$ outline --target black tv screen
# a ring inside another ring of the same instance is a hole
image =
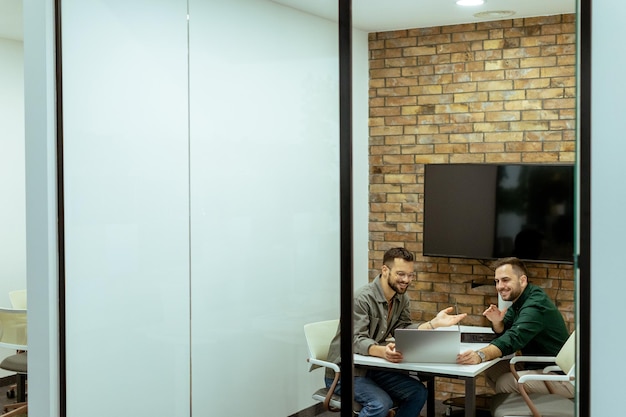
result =
[[[574,165],[520,164],[426,164],[424,176],[424,209],[423,254],[427,256],[438,256],[480,259],[493,259],[512,256],[528,261],[573,263],[574,215]]]

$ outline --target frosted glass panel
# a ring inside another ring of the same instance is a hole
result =
[[[24,101],[23,44],[19,41],[0,38],[0,92],[0,157],[0,193],[2,200],[0,207],[0,265],[0,306],[10,306],[8,292],[26,288],[25,195]],[[5,357],[4,353],[13,354],[10,350],[1,350],[0,357]],[[10,374],[0,369],[0,377]]]
[[[23,42],[0,37],[0,127],[0,193],[2,200],[0,207],[0,305],[5,307],[10,306],[9,292],[26,288],[26,253],[25,190],[24,102]],[[0,348],[0,361],[15,352],[10,349]],[[0,369],[0,377],[6,377],[13,373]]]
[[[626,365],[619,357],[619,350],[611,349],[614,345],[609,341],[617,334],[606,318],[622,315],[621,295],[626,292],[626,280],[622,279],[621,262],[624,256],[624,237],[626,230],[624,211],[626,204],[626,188],[623,184],[626,177],[626,165],[623,160],[626,144],[623,139],[624,97],[626,90],[622,72],[626,59],[622,54],[614,54],[609,43],[621,38],[621,34],[626,33],[621,17],[626,13],[626,3],[609,4],[602,2],[593,2],[591,17],[592,38],[591,53],[592,62],[591,123],[591,223],[590,326],[590,397],[589,416],[608,415],[614,407],[615,399],[622,395],[621,386]]]
[[[117,1],[76,0],[63,2],[63,83],[66,269],[67,393],[67,417],[97,417],[120,413],[131,416],[189,416],[190,403],[189,370],[189,218],[187,78],[187,34],[186,3],[174,0]]]
[[[339,142],[338,37],[337,24],[267,2],[249,1],[190,1],[191,227],[192,313],[192,390],[194,415],[285,416],[313,403],[309,395],[322,384],[322,373],[307,374],[304,323],[339,317]]]

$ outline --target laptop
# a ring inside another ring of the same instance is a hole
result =
[[[402,352],[403,356],[403,362],[432,363],[456,363],[456,359],[461,349],[461,335],[459,330],[428,330],[406,329],[396,329],[394,333],[396,346],[396,350]]]

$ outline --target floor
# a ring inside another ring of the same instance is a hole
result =
[[[441,401],[435,401],[435,417],[449,416],[450,417],[461,417],[465,414],[463,409],[455,406],[450,407]],[[0,382],[0,417],[5,405],[17,401],[14,399],[7,398],[7,392],[10,388],[9,383],[11,382],[3,379]],[[320,413],[302,413],[301,416],[322,417],[338,417],[339,413],[333,412],[322,412]],[[490,417],[489,413],[485,413],[478,410],[477,413],[477,417]],[[422,411],[421,416],[426,416],[427,411],[426,406]]]
[[[435,417],[447,416],[446,411],[448,407],[439,401],[435,403]],[[315,416],[317,417],[338,417],[338,413],[334,412],[324,412]],[[425,417],[427,412],[425,407],[420,415]],[[453,410],[460,410],[454,407]],[[456,413],[453,413],[452,416],[456,416]]]
[[[464,417],[464,409],[459,407],[452,406],[450,407],[441,401],[435,401],[435,417],[447,416],[454,417]],[[316,417],[338,417],[338,413],[334,412],[321,412],[323,413],[313,415]],[[481,410],[477,410],[476,417],[489,417],[492,415],[487,411]],[[427,408],[425,407],[422,411],[420,415],[424,417],[427,415]]]

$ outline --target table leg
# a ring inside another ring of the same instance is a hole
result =
[[[476,387],[475,378],[463,378],[465,383],[465,417],[476,417]]]
[[[427,394],[427,417],[435,417],[435,377],[430,375],[426,381],[428,393]]]

